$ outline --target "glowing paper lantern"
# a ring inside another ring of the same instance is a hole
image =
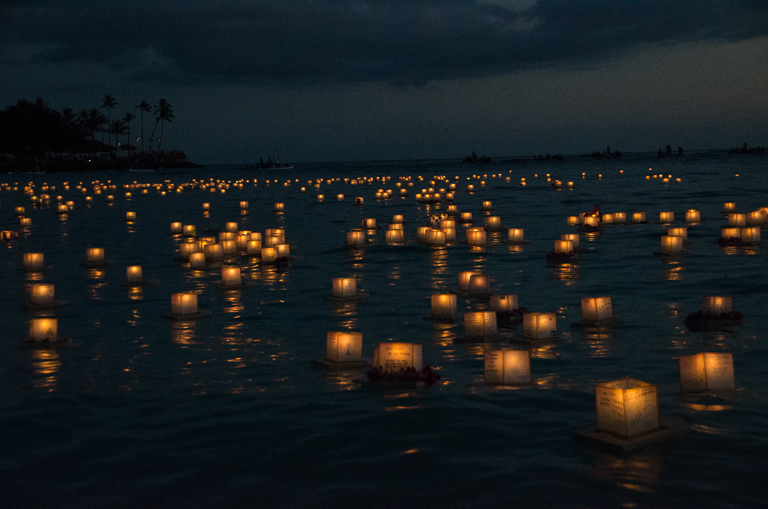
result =
[[[474,275],[481,275],[481,272],[471,271],[460,271],[458,275],[459,279],[459,283],[458,287],[460,292],[468,292],[470,284],[470,278]]]
[[[673,228],[669,228],[668,231],[668,236],[677,237],[681,237],[685,241],[687,240],[688,234],[687,236],[688,231],[687,227],[677,227]]]
[[[747,217],[747,224],[751,226],[761,226],[766,224],[766,212],[763,210],[758,210],[749,213]]]
[[[339,332],[333,331],[327,333],[326,360],[333,362],[358,362],[362,361],[362,343],[363,335],[359,332]]]
[[[225,227],[225,231],[228,232],[235,233],[239,230],[237,222],[226,222]]]
[[[237,256],[237,245],[235,240],[225,240],[221,241],[222,251],[225,258],[231,258]]]
[[[385,239],[386,243],[391,244],[398,244],[404,242],[404,234],[403,230],[389,230],[385,232]]]
[[[54,342],[58,340],[58,318],[34,318],[30,320],[29,336],[28,339],[33,342]]]
[[[286,243],[282,243],[275,246],[277,258],[288,259],[290,258],[290,245]]]
[[[183,228],[183,233],[182,233],[184,237],[196,237],[196,226],[194,225],[184,225]]]
[[[456,240],[456,229],[452,227],[443,227],[442,230],[445,234],[446,242],[455,242]]]
[[[206,255],[202,252],[194,252],[189,254],[189,258],[190,268],[197,270],[204,270],[206,267]]]
[[[494,311],[478,311],[476,312],[468,312],[464,314],[464,324],[465,336],[469,338],[475,338],[492,336],[498,333],[496,314]]]
[[[608,213],[604,214],[603,214],[601,218],[601,222],[604,224],[613,224],[614,220],[614,214]]]
[[[136,221],[136,213],[132,211],[127,211],[126,214],[125,221],[128,222],[132,222]]]
[[[471,212],[462,212],[460,216],[460,220],[462,224],[472,223],[473,220]]]
[[[44,253],[23,253],[23,265],[24,269],[28,271],[41,270],[44,268]]]
[[[490,287],[490,277],[486,274],[474,274],[470,276],[468,288],[469,295],[475,297],[487,297],[491,294]]]
[[[191,315],[198,313],[198,303],[197,294],[193,292],[184,292],[180,293],[175,293],[171,295],[171,313],[178,316]]]
[[[725,213],[733,212],[736,210],[736,206],[735,202],[724,202],[722,211]]]
[[[725,227],[721,229],[721,239],[734,239],[740,241],[741,235],[741,229],[737,227]]]
[[[433,294],[431,297],[431,319],[452,319],[457,313],[457,296],[454,294]]]
[[[274,264],[277,259],[277,249],[274,247],[263,247],[261,251],[261,262],[264,264]]]
[[[126,283],[130,284],[143,283],[143,274],[141,265],[126,266]]]
[[[728,216],[728,226],[746,226],[747,222],[747,215],[739,213],[730,213]]]
[[[366,218],[364,219],[363,220],[363,228],[370,230],[372,229],[376,229],[378,228],[377,223],[375,218]]]
[[[182,223],[180,222],[172,222],[170,225],[170,234],[174,235],[178,235],[182,234]]]
[[[549,338],[556,336],[556,316],[554,312],[547,313],[543,312],[537,313],[525,313],[523,316],[523,336],[528,339],[539,340]]]
[[[221,269],[222,286],[225,288],[230,287],[238,287],[242,286],[241,271],[239,267],[227,266]]]
[[[261,241],[255,240],[249,240],[246,244],[246,255],[251,256],[260,256],[262,247]]]
[[[580,220],[578,216],[569,216],[567,219],[567,224],[571,226],[574,226],[580,224]]]
[[[761,242],[761,230],[759,226],[750,227],[740,228],[740,240],[741,244],[757,244]]]
[[[53,284],[32,284],[30,288],[30,303],[37,306],[48,306],[56,304],[55,297],[55,288]]]
[[[555,255],[569,255],[574,253],[574,248],[573,241],[569,240],[555,240],[554,243],[554,249],[553,251]]]
[[[674,212],[660,212],[659,220],[661,224],[666,224],[674,222],[675,217],[674,216]]]
[[[680,387],[682,393],[699,392],[710,390],[735,390],[733,357],[731,353],[717,353],[707,352],[693,355],[679,357]]]
[[[483,246],[486,242],[486,234],[485,229],[476,227],[466,229],[467,244],[473,246]]]
[[[354,247],[364,246],[366,242],[366,236],[364,230],[360,229],[354,229],[346,233],[347,236],[346,245]]]
[[[701,220],[701,216],[699,211],[695,209],[690,209],[686,211],[686,214],[685,219],[687,223],[699,223]]]
[[[497,230],[501,229],[501,216],[487,216],[485,222],[485,228],[489,230]]]
[[[719,296],[703,295],[701,299],[701,313],[707,316],[716,316],[722,314],[733,313],[733,297],[729,296]]]
[[[420,371],[423,367],[423,350],[421,344],[394,342],[382,342],[375,348],[374,353],[373,365],[378,366],[387,371],[397,371],[404,368],[413,368]]]
[[[585,215],[582,222],[583,227],[587,229],[597,229],[600,225],[600,221],[598,217]]]
[[[575,251],[579,249],[580,243],[579,244],[580,239],[580,235],[577,233],[572,233],[570,234],[561,234],[561,240],[569,240],[573,242],[573,250]]]
[[[435,246],[444,246],[447,242],[447,238],[445,232],[439,229],[429,228],[426,234],[426,240],[427,244]]]
[[[597,322],[603,320],[608,320],[613,318],[611,298],[609,297],[588,297],[581,299],[581,314],[583,322]]]
[[[273,212],[281,213],[285,211],[285,204],[281,202],[276,202],[275,204],[274,202],[274,207]]]
[[[203,252],[205,256],[205,260],[210,263],[221,262],[224,258],[224,252],[222,244],[218,243],[213,244],[207,244],[203,246]]]
[[[240,202],[239,206],[240,210],[249,210],[249,202],[247,201],[240,201]]]
[[[202,245],[198,242],[189,242],[187,243],[183,243],[179,245],[179,259],[184,260],[189,260],[192,253],[202,253]]]
[[[492,311],[501,314],[509,314],[518,309],[519,308],[517,295],[500,295],[496,294],[491,296],[490,305]]]
[[[106,263],[105,256],[104,248],[87,248],[86,259],[86,264],[93,266],[102,265]]]
[[[484,355],[484,383],[491,385],[508,385],[527,384],[531,383],[530,362],[530,354],[528,350],[519,350],[486,348]]]
[[[399,215],[399,214],[393,216],[392,223],[396,224],[400,224],[404,223],[404,219],[403,215]]]
[[[626,213],[622,212],[618,212],[614,213],[614,223],[617,224],[622,224],[626,223],[627,219],[626,217]]]
[[[485,201],[483,201],[482,204],[481,209],[484,211],[493,211],[492,202],[488,200]]]
[[[332,292],[333,297],[339,299],[352,298],[357,296],[356,279],[353,277],[344,277],[340,278],[333,278],[332,283]]]
[[[508,231],[508,243],[525,243],[524,236],[524,228],[510,228]]]
[[[634,212],[631,217],[631,221],[633,224],[637,224],[646,222],[646,219],[645,212]]]
[[[427,243],[427,237],[428,233],[431,229],[430,227],[426,226],[419,226],[421,227],[417,227],[417,232],[416,230],[417,238],[417,242],[422,243]]]
[[[684,246],[682,237],[670,236],[661,236],[661,254],[679,254],[684,252]]]
[[[57,214],[66,214],[69,212],[69,208],[65,205],[67,204],[58,204],[57,209]]]
[[[601,383],[596,386],[596,398],[597,430],[605,431],[626,438],[634,437],[660,428],[658,405],[658,387],[632,378],[626,378],[616,381]]]

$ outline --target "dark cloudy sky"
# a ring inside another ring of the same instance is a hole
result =
[[[278,150],[285,161],[314,161],[460,157],[472,152],[497,156],[549,153],[586,153],[609,146],[623,151],[654,150],[668,143],[690,149],[768,144],[768,0],[643,1],[505,0],[282,1],[2,0],[0,7],[0,108],[22,99],[44,98],[54,109],[100,107],[104,95],[113,95],[119,103],[112,115],[137,114],[136,104],[168,99],[176,117],[166,130],[163,147],[183,149],[191,160],[208,164],[218,162],[247,163]],[[146,140],[154,120],[145,117]],[[141,130],[138,118],[132,122],[132,135]]]

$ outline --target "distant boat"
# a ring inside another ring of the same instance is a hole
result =
[[[487,156],[478,157],[474,151],[473,151],[471,155],[466,157],[461,160],[465,163],[491,163],[492,159]]]
[[[268,158],[267,162],[264,162],[263,157],[258,162],[253,168],[260,169],[292,169],[294,166],[287,163],[280,163],[279,155],[276,151],[274,161],[272,158]]]

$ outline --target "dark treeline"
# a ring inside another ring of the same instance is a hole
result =
[[[84,109],[77,113],[70,108],[65,108],[60,111],[50,108],[42,98],[37,98],[34,102],[22,99],[0,112],[0,171],[60,171],[141,168],[184,166],[185,156],[181,151],[163,152],[162,143],[165,123],[173,122],[173,107],[163,98],[153,110],[146,101],[136,106],[141,115],[140,136],[131,139],[131,123],[137,116],[129,112],[119,119],[112,119],[112,110],[119,104],[112,96],[106,95],[100,108]],[[144,112],[153,114],[154,125],[149,140],[149,150],[144,150]],[[159,126],[158,150],[152,151],[152,142]],[[132,144],[134,139],[141,149]]]

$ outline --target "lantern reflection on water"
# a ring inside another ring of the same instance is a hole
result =
[[[596,401],[597,429],[625,438],[633,437],[660,429],[658,405],[658,387],[629,377],[616,381],[601,383],[596,386]]]
[[[521,350],[486,348],[484,354],[484,383],[490,385],[506,385],[531,384],[530,361],[530,354],[528,350]]]
[[[707,352],[679,357],[680,384],[681,392],[685,393],[692,392],[699,392],[711,390],[735,390],[733,357],[731,353],[720,353]]]

